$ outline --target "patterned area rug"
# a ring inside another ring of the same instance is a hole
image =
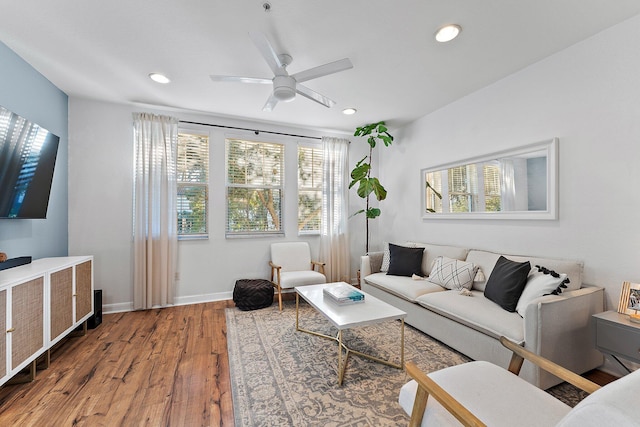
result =
[[[410,378],[404,371],[380,364],[354,355],[350,355],[342,387],[337,385],[337,346],[335,342],[295,330],[295,303],[289,302],[280,313],[277,304],[264,309],[245,312],[232,308],[226,310],[228,343],[235,421],[237,426],[406,426],[409,419],[397,402],[399,390]],[[392,321],[345,331],[342,336],[351,348],[399,363],[400,321]],[[412,360],[422,369],[427,372],[470,361],[467,357],[407,325],[405,329],[405,360]],[[338,332],[322,316],[306,303],[300,302],[300,327],[334,336]],[[570,385],[560,384],[549,391],[557,397],[574,407],[585,395]]]

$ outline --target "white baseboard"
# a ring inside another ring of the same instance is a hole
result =
[[[124,302],[126,303],[103,304],[102,309],[103,307],[103,314],[106,314],[124,312],[133,311],[133,302]]]
[[[204,294],[191,296],[178,297],[174,298],[174,305],[178,306],[181,305],[185,305],[201,303],[217,301],[228,300],[232,299],[232,292],[231,291],[227,292],[224,292],[208,294]]]
[[[186,305],[217,301],[228,300],[232,299],[232,292],[222,292],[220,293],[204,294],[198,295],[179,297],[174,298],[174,306]],[[107,314],[123,312],[133,311],[133,302],[123,302],[125,303],[103,304],[103,314]]]

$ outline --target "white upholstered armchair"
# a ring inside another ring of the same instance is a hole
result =
[[[411,362],[406,363],[407,372],[414,379],[402,387],[399,398],[400,405],[411,416],[410,427],[427,426],[511,426],[533,427],[552,426],[565,427],[638,426],[640,418],[637,414],[637,397],[640,393],[640,370],[602,387],[576,374],[501,337],[500,342],[514,353],[508,370],[484,361],[476,361],[450,367],[426,374]],[[573,409],[549,394],[517,376],[525,359],[535,364],[579,388],[591,394]]]
[[[280,310],[282,310],[282,289],[291,289],[297,286],[326,283],[326,278],[324,274],[324,263],[312,261],[309,246],[307,242],[283,242],[271,244],[271,260],[269,264],[271,268],[271,281],[277,289]],[[318,271],[314,270],[317,266]]]

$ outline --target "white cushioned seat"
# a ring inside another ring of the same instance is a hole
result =
[[[570,411],[570,407],[505,369],[484,361],[475,361],[447,368],[426,374],[489,427],[531,427],[554,426]],[[457,426],[461,425],[435,398],[429,397],[421,426]],[[411,414],[418,384],[413,379],[401,388],[398,402],[407,414]]]
[[[640,394],[640,369],[608,384],[590,395],[582,401],[559,423],[557,427],[599,427],[604,426],[631,427],[640,425],[640,416],[637,409],[638,401]]]
[[[448,290],[444,292],[424,294],[416,298],[416,302],[434,312],[497,339],[504,336],[519,344],[524,343],[524,324],[518,312],[509,312],[485,297],[481,291],[471,291],[472,296],[465,296],[454,290]]]
[[[372,274],[366,277],[367,283],[380,288],[399,297],[414,303],[419,296],[429,293],[446,291],[446,289],[439,285],[425,280],[414,280],[410,277],[390,275],[381,272]]]
[[[292,288],[298,286],[321,284],[326,282],[326,276],[316,271],[309,270],[305,271],[282,271],[280,277],[280,284],[281,288],[286,289]]]

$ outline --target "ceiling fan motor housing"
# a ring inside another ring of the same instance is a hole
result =
[[[275,76],[273,80],[273,95],[278,101],[287,102],[291,101],[295,98],[296,94],[296,82],[294,78],[290,76]]]

